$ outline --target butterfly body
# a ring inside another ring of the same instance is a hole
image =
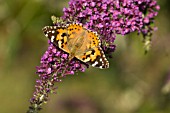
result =
[[[86,63],[88,63],[92,65],[94,67],[104,68],[108,68],[109,67],[109,63],[105,57],[104,53],[101,47],[100,48],[101,44],[99,38],[99,36],[94,32],[83,27],[81,24],[73,23],[74,24],[69,24],[65,26],[47,26],[43,28],[43,29],[45,36],[49,38],[54,45],[55,45],[64,51],[68,53],[69,53],[69,60],[73,59],[75,57],[80,60]]]
[[[70,53],[69,56],[70,54],[69,59],[71,57],[72,58],[76,56],[74,55],[81,55],[85,52],[86,48],[84,48],[86,43],[85,39],[86,33],[85,31],[80,31],[80,33],[74,33],[69,37],[75,37],[73,38],[69,38],[68,40],[68,47]],[[69,31],[68,34],[70,34]],[[69,42],[73,42],[71,43],[69,43]]]

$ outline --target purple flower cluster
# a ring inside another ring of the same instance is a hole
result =
[[[37,67],[37,74],[39,74],[40,79],[36,81],[36,90],[33,95],[33,97],[30,101],[32,105],[36,105],[35,104],[39,105],[48,100],[48,94],[51,93],[55,93],[55,87],[53,87],[55,82],[59,82],[62,80],[60,79],[66,76],[64,75],[70,75],[79,70],[83,72],[85,71],[85,67],[84,64],[80,63],[81,62],[77,60],[73,60],[69,61],[68,58],[68,54],[65,53],[57,48],[52,44],[49,42],[50,43],[48,49],[42,57],[41,59],[40,66]],[[68,64],[69,62],[69,66]]]
[[[76,22],[81,23],[87,28],[98,33],[100,35],[100,39],[102,43],[102,47],[106,55],[110,55],[115,49],[114,41],[117,34],[125,35],[132,32],[137,31],[145,36],[152,34],[153,29],[151,26],[152,23],[154,23],[154,17],[157,15],[160,8],[155,0],[70,0],[68,8],[63,9],[64,14],[62,18],[65,22],[72,21]],[[40,66],[37,67],[37,72],[40,77],[36,84],[36,91],[34,92],[33,97],[30,102],[31,102],[31,106],[29,112],[34,111],[40,107],[42,103],[45,103],[48,99],[49,92],[50,93],[56,92],[55,91],[54,83],[60,82],[62,78],[66,75],[74,74],[75,72],[80,71],[84,72],[88,65],[83,63],[78,60],[72,59],[70,62],[68,59],[68,54],[62,51],[51,43],[49,41],[49,45],[48,49],[42,57]],[[54,25],[59,24],[63,24],[62,22],[56,23],[53,20]]]
[[[155,0],[70,0],[68,8],[64,8],[63,11],[64,12],[63,19],[67,20],[67,19],[71,20],[75,20],[81,23],[91,30],[96,31],[99,35],[100,33],[100,38],[102,42],[102,46],[105,52],[109,53],[113,52],[115,48],[114,44],[113,44],[117,34],[125,35],[132,32],[137,31],[145,36],[151,34],[153,30],[151,26],[150,26],[154,21],[154,17],[158,14],[158,10],[161,9]],[[108,52],[108,49],[112,51]]]

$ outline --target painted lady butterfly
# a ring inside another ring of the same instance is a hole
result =
[[[74,23],[70,24],[68,24],[64,26],[47,26],[43,28],[43,31],[46,37],[48,37],[52,43],[64,51],[68,53],[69,53],[69,60],[73,59],[75,57],[83,62],[91,64],[94,67],[103,68],[107,68],[109,67],[109,63],[107,59],[106,60],[105,55],[101,47],[101,42],[100,42],[98,34],[92,31],[87,29],[80,24]]]

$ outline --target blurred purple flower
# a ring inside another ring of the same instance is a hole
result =
[[[111,54],[115,49],[114,41],[117,34],[125,35],[138,30],[138,33],[142,33],[144,37],[146,36],[150,36],[154,30],[151,26],[152,23],[154,23],[154,19],[157,15],[160,8],[155,0],[70,0],[68,8],[63,9],[64,14],[62,17],[63,20],[67,22],[68,21],[81,23],[87,28],[98,33],[100,35],[100,39],[102,43],[102,47],[105,53],[109,56],[111,56]],[[59,49],[49,42],[49,46],[48,49],[42,57],[40,66],[37,67],[37,72],[40,78],[36,83],[36,90],[33,95],[33,98],[30,100],[31,104],[30,110],[27,112],[30,113],[37,110],[41,107],[41,104],[47,102],[49,93],[54,93],[56,88],[54,87],[54,83],[62,81],[60,80],[67,75],[73,74],[78,71],[83,71],[89,66],[77,60],[73,60],[69,61],[68,59],[68,55]],[[56,24],[63,24],[59,22],[57,23],[53,21],[55,25]]]

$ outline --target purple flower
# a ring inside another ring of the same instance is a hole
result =
[[[64,8],[63,11],[64,12],[63,19],[68,20],[68,19],[73,21],[75,20],[80,23],[84,23],[82,24],[87,27],[87,28],[97,32],[99,35],[100,33],[100,39],[102,43],[102,48],[104,48],[104,51],[110,55],[114,50],[116,48],[111,48],[114,49],[110,52],[107,52],[107,49],[114,45],[114,41],[116,37],[116,33],[117,34],[125,35],[135,31],[138,31],[138,33],[142,33],[145,36],[149,36],[151,35],[154,29],[150,26],[154,21],[154,17],[158,15],[158,11],[160,8],[156,1],[154,0],[70,0],[68,8]]]
[[[69,61],[68,58],[68,54],[65,53],[57,48],[52,44],[50,42],[48,49],[42,57],[41,59],[40,66],[37,66],[37,75],[38,73],[40,78],[36,81],[36,86],[35,84],[36,90],[33,95],[33,97],[30,101],[31,105],[30,109],[33,110],[40,109],[41,104],[47,102],[49,93],[55,93],[55,91],[56,87],[54,87],[54,83],[59,82],[61,82],[61,78],[66,76],[67,75],[73,75],[75,72],[80,71],[84,72],[86,68],[85,64],[80,63],[80,61],[76,60]],[[28,113],[30,112],[32,111],[28,111]]]
[[[101,46],[106,55],[111,57],[111,55],[115,49],[114,41],[117,34],[125,35],[135,31],[142,33],[144,37],[146,36],[150,36],[154,30],[151,26],[152,23],[154,23],[154,19],[157,15],[160,8],[155,0],[70,0],[68,8],[63,9],[64,14],[62,17],[63,21],[62,23],[60,20],[53,21],[54,25],[60,24],[60,25],[64,24],[63,22],[74,22],[82,23],[86,28],[98,33],[100,35],[100,39],[102,44]],[[54,93],[56,88],[54,84],[61,81],[61,79],[67,75],[73,74],[78,71],[84,72],[88,65],[78,60],[74,59],[70,61],[68,59],[68,54],[64,52],[49,42],[49,46],[48,49],[42,57],[40,66],[37,67],[37,74],[39,74],[39,79],[36,83],[36,90],[33,95],[33,98],[29,101],[31,102],[31,106],[28,112],[29,113],[33,111],[37,111],[41,108],[41,104],[47,102],[49,93]]]

